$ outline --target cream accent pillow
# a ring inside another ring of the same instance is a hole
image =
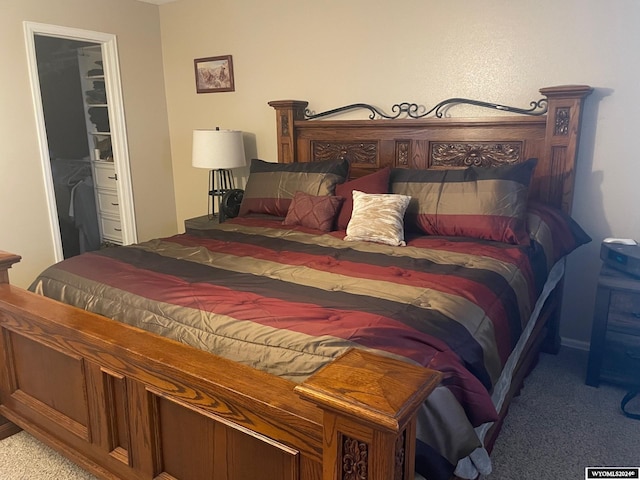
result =
[[[411,197],[398,194],[368,194],[353,189],[353,206],[352,215],[346,229],[345,241],[367,241],[386,244],[394,246],[405,246],[404,235],[404,215]]]

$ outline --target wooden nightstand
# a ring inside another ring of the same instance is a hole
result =
[[[640,385],[640,280],[604,265],[599,276],[586,380],[586,385],[597,386],[601,380],[627,386]]]
[[[205,215],[188,219],[184,221],[186,233],[193,233],[199,231],[208,230],[214,228],[218,223],[218,217],[214,216],[210,220],[209,215]]]

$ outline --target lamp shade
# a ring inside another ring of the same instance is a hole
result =
[[[205,130],[193,130],[192,166],[197,167],[211,169],[231,169],[245,166],[246,162],[242,132],[233,130]]]

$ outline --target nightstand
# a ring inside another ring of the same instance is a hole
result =
[[[633,277],[606,266],[602,268],[598,281],[589,357],[586,379],[586,385],[597,386],[601,380],[625,386],[640,385],[640,278]]]
[[[214,216],[210,219],[209,215],[204,215],[188,219],[184,221],[186,233],[193,233],[199,231],[208,230],[214,228],[219,224],[217,216]]]
[[[194,233],[200,231],[205,231],[213,228],[220,223],[220,219],[224,221],[238,216],[244,192],[244,190],[235,188],[225,191],[221,199],[218,212],[212,216],[204,215],[185,220],[185,229],[187,233]]]

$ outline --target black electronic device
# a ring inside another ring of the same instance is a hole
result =
[[[640,277],[640,246],[634,240],[626,239],[622,239],[608,238],[603,241],[601,247],[600,256],[604,263],[611,267],[633,276]]]
[[[221,223],[230,218],[234,218],[238,216],[241,203],[243,198],[244,190],[240,189],[230,189],[223,194],[220,201],[220,207],[219,218]]]

